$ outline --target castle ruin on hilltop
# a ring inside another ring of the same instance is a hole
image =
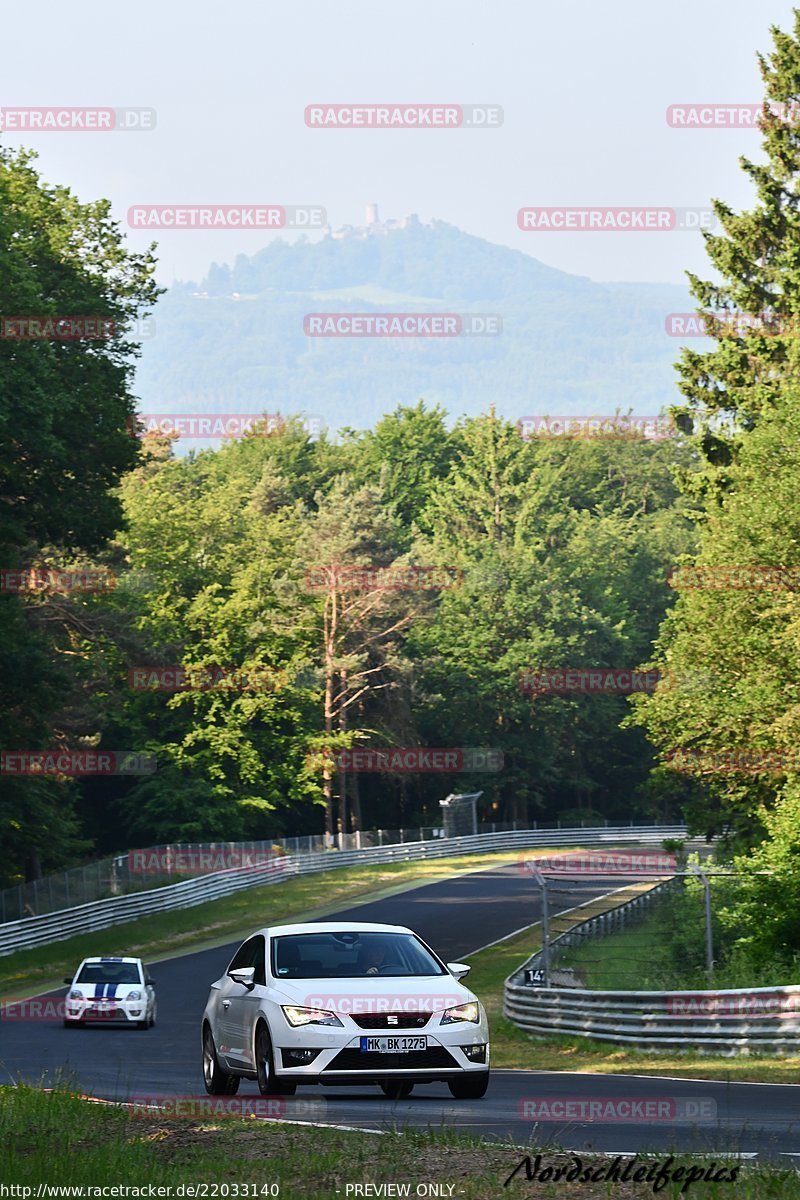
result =
[[[379,220],[378,203],[371,203],[366,206],[366,223],[360,226],[343,225],[334,230],[329,224],[328,233],[334,240],[361,239],[378,236],[385,236],[392,232],[420,224],[418,215],[414,214],[398,219],[391,218],[384,221]]]

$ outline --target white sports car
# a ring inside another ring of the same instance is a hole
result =
[[[489,1031],[485,1011],[476,997],[459,981],[470,970],[466,964],[444,963],[413,931],[404,927],[378,924],[318,922],[264,928],[243,942],[224,975],[211,985],[201,1029],[204,1083],[211,1095],[235,1094],[242,1078],[257,1080],[262,1095],[293,1095],[298,1083],[333,1085],[379,1083],[386,1096],[397,1100],[410,1094],[416,1082],[444,1081],[457,1099],[478,1099],[486,1093],[489,1077]]]
[[[73,1028],[92,1021],[132,1023],[141,1030],[155,1025],[157,1010],[154,983],[141,959],[130,957],[91,957],[83,960],[74,977],[65,977],[64,981],[69,987],[65,1001],[64,1027]]]

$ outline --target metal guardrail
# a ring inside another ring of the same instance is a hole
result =
[[[504,1016],[529,1034],[588,1037],[597,1040],[652,1050],[661,1048],[690,1049],[733,1055],[756,1050],[796,1054],[800,1049],[800,986],[789,985],[776,987],[706,991],[596,991],[574,987],[543,987],[529,982],[541,965],[542,954],[539,950],[506,979],[504,990]],[[626,925],[626,914],[640,915],[673,881],[668,881],[610,910],[580,923],[550,944],[567,946],[590,935],[602,936]]]
[[[168,885],[195,876],[240,865],[248,858],[265,860],[273,854],[309,854],[331,850],[355,850],[431,840],[446,835],[442,825],[409,828],[359,830],[349,834],[338,833],[332,840],[323,833],[243,842],[221,841],[163,844],[117,854],[0,890],[0,924],[59,911],[97,900]],[[536,820],[532,824],[514,821],[509,823],[481,822],[473,833],[496,833],[538,827]],[[213,868],[203,865],[210,858],[227,860]],[[571,822],[562,828],[583,828],[586,822]],[[146,858],[147,870],[137,865]],[[555,827],[562,829],[560,820]]]
[[[260,866],[228,870],[141,892],[99,900],[40,916],[34,916],[0,925],[0,957],[18,950],[63,940],[78,934],[106,928],[155,913],[189,908],[248,888],[281,882],[286,878],[350,866],[415,861],[504,850],[580,845],[591,846],[626,843],[651,843],[667,838],[686,838],[684,825],[666,826],[634,826],[575,829],[548,829],[508,831],[429,841],[409,842],[362,850],[330,850],[315,854],[287,855]]]

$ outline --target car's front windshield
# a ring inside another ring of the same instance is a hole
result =
[[[134,963],[110,962],[85,963],[75,982],[81,984],[132,984],[141,982],[138,965]]]
[[[275,977],[288,979],[335,978],[359,978],[375,976],[402,977],[441,976],[447,972],[415,934],[364,932],[346,929],[280,936],[272,939],[272,972]]]

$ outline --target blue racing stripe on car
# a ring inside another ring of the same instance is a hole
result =
[[[110,984],[106,994],[106,998],[111,999],[116,998],[116,995],[118,984]]]
[[[103,983],[97,983],[95,986],[95,993],[94,998],[99,999],[103,997],[104,991],[106,985]]]

